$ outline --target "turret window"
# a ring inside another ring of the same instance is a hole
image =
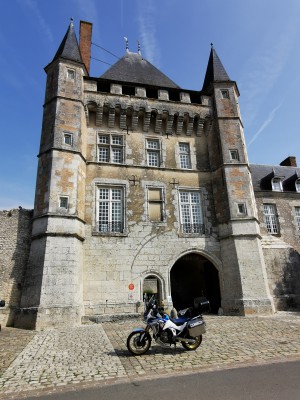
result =
[[[297,179],[295,183],[296,192],[300,193],[300,179]]]
[[[231,149],[230,151],[229,149],[230,155],[230,159],[234,161],[239,161],[239,154],[237,149]]]
[[[238,203],[237,205],[238,209],[238,213],[240,216],[244,216],[248,214],[247,213],[246,204],[244,203]]]
[[[73,142],[73,137],[71,133],[64,133],[64,144],[70,146],[72,146]]]
[[[229,99],[229,91],[226,89],[221,89],[221,97],[224,99]]]
[[[67,72],[67,76],[68,80],[75,80],[75,70],[71,69],[68,69]]]
[[[63,209],[68,209],[69,198],[66,196],[61,196],[59,199],[59,207]]]

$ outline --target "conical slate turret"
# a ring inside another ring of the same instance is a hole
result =
[[[74,28],[73,21],[71,20],[69,27],[56,53],[53,59],[53,61],[59,58],[63,58],[72,61],[83,63],[79,47]]]
[[[221,81],[230,81],[230,79],[222,63],[215,50],[212,45],[208,63],[205,77],[202,90],[206,90],[211,83],[216,81],[220,82]]]

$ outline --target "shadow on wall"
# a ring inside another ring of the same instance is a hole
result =
[[[300,255],[297,251],[293,249],[289,249],[286,253],[284,258],[284,262],[281,266],[282,276],[281,274],[280,280],[277,281],[273,292],[277,310],[280,311],[284,310],[295,311],[300,311]],[[280,263],[276,257],[275,263]]]

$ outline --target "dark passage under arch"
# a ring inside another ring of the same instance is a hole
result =
[[[193,302],[194,298],[202,296],[206,297],[210,301],[211,313],[216,315],[221,305],[221,301],[219,279],[218,272],[214,265],[207,259],[201,255],[195,253],[191,253],[180,258],[173,266],[170,273],[171,287],[171,294],[174,307],[178,310],[193,306]]]

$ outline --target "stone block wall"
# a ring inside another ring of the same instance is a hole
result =
[[[32,210],[28,210],[19,208],[8,211],[0,211],[0,298],[5,300],[6,306],[0,309],[0,323],[9,325],[13,322],[14,310],[19,307],[23,284],[24,276],[30,251],[32,224]]]

